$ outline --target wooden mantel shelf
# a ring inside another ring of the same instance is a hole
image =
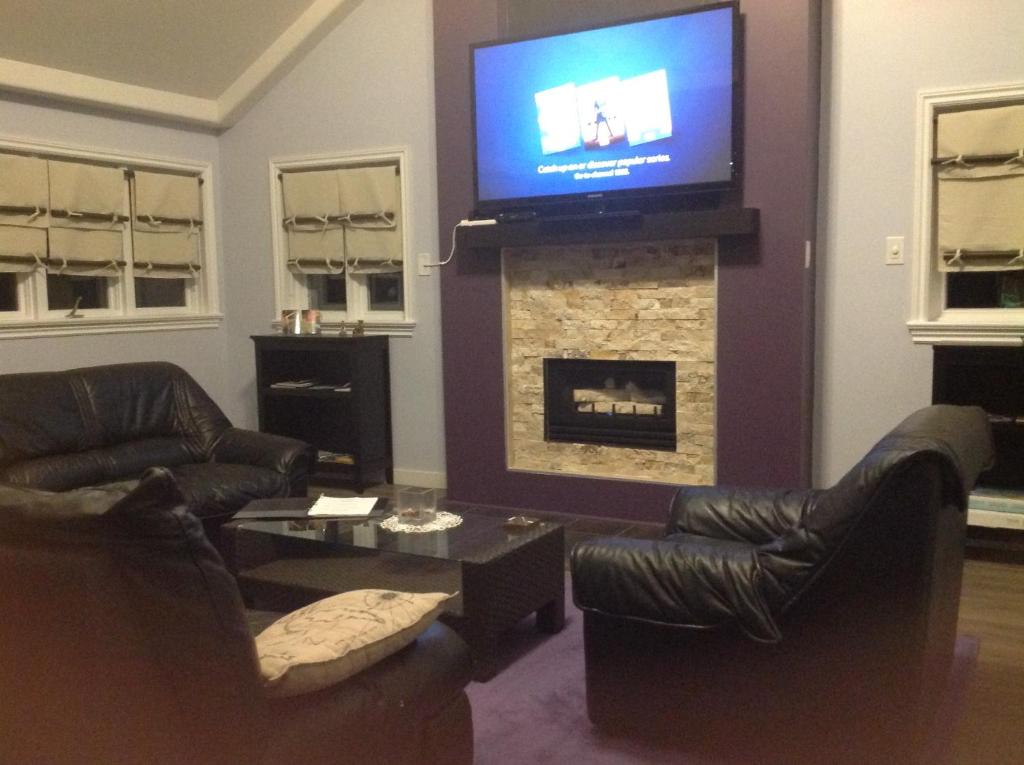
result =
[[[755,237],[759,228],[759,210],[752,208],[721,208],[712,210],[648,213],[609,213],[602,215],[551,218],[489,225],[459,226],[456,243],[459,248],[485,249],[572,244],[595,244],[619,242],[647,242],[696,238]]]

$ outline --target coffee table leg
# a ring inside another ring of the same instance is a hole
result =
[[[564,597],[549,602],[536,611],[536,626],[539,631],[551,634],[557,633],[564,627],[565,617]]]

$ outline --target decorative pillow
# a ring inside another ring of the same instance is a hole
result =
[[[272,696],[291,696],[319,690],[342,681],[401,649],[429,627],[451,595],[444,593],[410,593],[385,590],[368,589],[348,592],[323,599],[282,617],[258,635],[255,640],[265,691]]]

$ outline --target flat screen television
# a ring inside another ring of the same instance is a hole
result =
[[[476,214],[487,215],[516,212],[575,211],[644,208],[644,200],[680,198],[685,194],[735,188],[738,182],[739,114],[739,13],[735,1],[574,32],[477,44],[471,48]]]

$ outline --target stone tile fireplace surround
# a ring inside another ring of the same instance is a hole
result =
[[[513,248],[503,251],[506,448],[508,469],[681,484],[712,484],[715,477],[715,239],[696,239],[672,242]],[[587,443],[564,443],[545,439],[544,360],[549,358],[660,361],[675,363],[675,448],[671,450],[635,448]]]

